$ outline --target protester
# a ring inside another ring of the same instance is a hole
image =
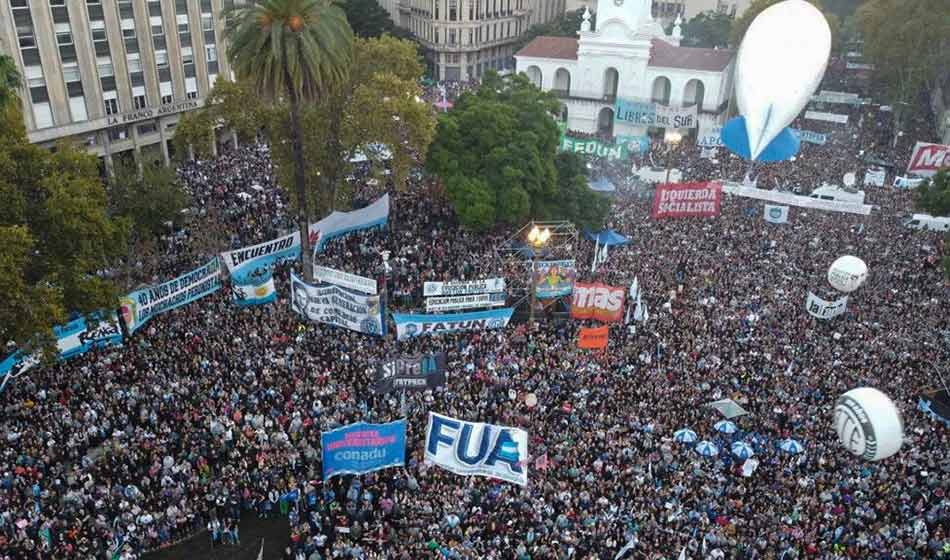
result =
[[[938,234],[904,229],[900,219],[911,211],[911,194],[889,188],[867,188],[868,203],[879,207],[870,217],[792,208],[788,224],[765,223],[760,201],[726,196],[718,218],[654,221],[649,216],[651,204],[621,164],[597,163],[625,186],[615,199],[609,225],[632,240],[585,278],[626,287],[636,275],[652,317],[644,324],[612,325],[606,354],[576,349],[577,329],[590,323],[542,315],[536,330],[522,326],[396,341],[305,321],[290,309],[288,274],[296,264],[277,267],[278,302],[244,309],[231,303],[227,289],[154,318],[116,350],[99,351],[22,376],[0,394],[0,425],[7,443],[0,454],[0,560],[133,557],[206,530],[216,546],[237,546],[241,512],[288,517],[292,531],[284,559],[612,559],[622,548],[626,558],[674,558],[685,548],[688,558],[941,558],[950,555],[947,532],[950,480],[947,428],[914,410],[920,390],[940,385],[939,369],[950,362],[950,289],[933,258],[948,254]],[[493,254],[511,231],[482,235],[461,230],[451,208],[414,179],[408,192],[394,193],[388,228],[332,239],[317,259],[319,264],[375,278],[382,269],[382,251],[390,251],[389,301],[396,310],[421,310],[423,282],[507,276],[512,287],[522,281]],[[194,199],[190,222],[135,262],[135,284],[163,281],[203,263],[214,251],[262,242],[294,228],[265,146],[249,145],[212,160],[187,164],[178,174]],[[424,462],[422,442],[429,410],[464,419],[521,427],[530,433],[529,485],[522,487],[486,478],[461,477]],[[829,146],[806,146],[798,160],[758,169],[758,186],[811,187],[861,168],[856,154],[862,149],[906,164],[906,141],[930,136],[905,134],[896,151],[887,150],[889,134],[869,108],[855,108],[849,127],[834,131]],[[900,406],[904,424],[904,448],[892,459],[871,464],[844,451],[830,426],[837,396],[860,385],[880,388]],[[408,418],[407,465],[374,473],[322,480],[320,432],[361,420],[380,422]],[[371,388],[378,359],[440,351],[448,352],[448,383],[436,391],[376,396]],[[857,254],[870,266],[870,279],[849,299],[846,315],[831,321],[816,320],[803,310],[806,291],[824,289],[827,266],[842,254]],[[700,159],[698,149],[682,147],[675,160],[688,179],[743,179],[748,165],[720,151],[719,163]],[[740,432],[726,436],[712,427],[722,417],[703,403],[731,397],[749,412],[735,419]],[[716,458],[704,458],[671,436],[685,426],[724,449]],[[727,445],[740,439],[752,443],[759,466],[747,475]],[[355,198],[368,202],[386,188],[359,175]],[[578,268],[589,270],[593,245],[577,241]],[[776,443],[791,436],[803,444],[806,452],[789,456]],[[524,404],[527,393],[537,394],[538,406]]]

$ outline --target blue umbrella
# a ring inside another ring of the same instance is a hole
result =
[[[738,429],[736,425],[732,422],[727,420],[723,420],[715,423],[715,429],[720,432],[727,434],[731,434],[735,433]]]
[[[684,428],[674,432],[674,440],[681,443],[691,443],[696,442],[698,438],[696,433],[690,429]]]
[[[736,441],[731,446],[731,451],[733,455],[740,459],[748,459],[754,455],[754,451],[750,445],[742,441]]]
[[[709,457],[713,457],[719,455],[719,450],[717,446],[711,442],[705,440],[698,443],[694,448],[697,453],[703,456]]]
[[[787,439],[782,441],[779,445],[780,449],[790,454],[797,454],[802,452],[804,448],[799,442],[793,439]]]

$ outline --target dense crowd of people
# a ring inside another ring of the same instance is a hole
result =
[[[0,394],[5,447],[0,455],[0,559],[138,558],[145,552],[206,530],[216,544],[238,543],[241,513],[288,517],[292,533],[283,557],[291,560],[356,559],[573,559],[674,558],[685,549],[688,558],[945,558],[950,556],[948,429],[914,410],[919,391],[940,384],[937,371],[950,361],[950,289],[934,259],[950,251],[941,236],[900,226],[913,201],[908,191],[869,186],[866,197],[879,209],[867,217],[792,208],[788,224],[764,223],[761,203],[727,195],[715,219],[651,220],[650,201],[625,188],[615,197],[608,225],[632,241],[612,251],[596,273],[587,273],[594,246],[576,243],[579,278],[626,287],[636,276],[651,313],[647,323],[612,324],[607,353],[576,349],[577,330],[588,323],[543,315],[535,328],[513,324],[503,330],[460,333],[395,341],[308,322],[289,309],[289,263],[275,270],[279,299],[271,305],[235,307],[227,289],[153,319],[119,348],[99,351],[25,375]],[[135,264],[134,283],[156,283],[191,269],[219,250],[261,242],[293,228],[265,145],[247,145],[213,160],[189,163],[178,171],[194,202],[186,226],[156,242]],[[506,273],[493,248],[511,232],[484,235],[462,231],[447,203],[419,186],[394,194],[388,227],[332,240],[316,260],[322,265],[375,277],[384,251],[390,251],[389,297],[395,309],[421,309],[423,281],[485,278]],[[523,487],[485,478],[461,477],[424,462],[422,445],[428,410],[464,419],[521,427],[530,433],[529,485]],[[909,140],[930,138],[926,131],[905,134],[892,151],[884,115],[876,108],[854,107],[849,125],[827,125],[829,144],[806,147],[798,160],[760,168],[758,186],[834,184],[846,170],[860,171],[860,150],[903,165]],[[842,449],[830,425],[833,404],[840,393],[859,386],[876,386],[895,400],[903,414],[905,441],[898,455],[880,463],[865,462]],[[407,465],[366,475],[321,479],[320,432],[356,421],[379,422],[408,418]],[[449,354],[448,383],[440,390],[376,396],[371,389],[376,360],[438,351]],[[830,322],[812,318],[804,309],[806,290],[821,292],[828,264],[842,254],[858,254],[870,267],[869,281],[849,299],[847,314]],[[744,178],[746,164],[721,152],[717,162],[700,158],[698,148],[682,146],[675,161],[689,179]],[[722,417],[704,403],[730,397],[746,409],[735,434],[720,434],[712,425]],[[686,426],[724,450],[708,458],[673,440],[673,432]],[[759,466],[750,470],[727,450],[738,439],[751,443]],[[354,199],[370,200],[388,188],[359,179]],[[626,185],[630,163],[599,163]],[[804,453],[789,455],[776,445],[789,436],[803,443]],[[528,392],[537,395],[536,407],[524,402]]]

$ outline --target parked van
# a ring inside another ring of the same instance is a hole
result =
[[[936,217],[926,214],[914,214],[903,222],[904,226],[912,229],[916,229],[933,231],[950,232],[950,217]]]
[[[826,184],[814,190],[809,196],[813,198],[824,200],[860,204],[864,204],[865,196],[864,191],[829,185]]]

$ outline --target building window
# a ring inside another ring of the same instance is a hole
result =
[[[118,114],[119,110],[118,109],[117,99],[113,98],[111,99],[105,99],[104,102],[105,107],[105,111],[107,115],[111,115]]]
[[[63,46],[71,45],[73,41],[72,42],[72,37],[70,32],[57,32],[56,35],[58,45]]]
[[[127,139],[128,135],[128,130],[127,126],[117,126],[109,129],[109,133],[108,133],[110,140],[115,141],[123,140]]]
[[[206,53],[206,59],[209,63],[217,60],[216,46],[212,45],[208,45],[205,47]]]
[[[64,81],[67,83],[80,81],[80,72],[79,67],[77,63],[63,64],[63,71]]]
[[[191,91],[187,92],[186,97],[193,100],[198,98],[198,92],[196,91]]]
[[[41,66],[35,65],[37,66],[29,66],[25,67],[25,73],[27,84],[29,88],[44,86],[45,82]]]
[[[142,70],[142,65],[140,55],[139,53],[132,53],[127,55],[128,69],[130,73],[141,72]]]
[[[173,96],[170,94],[166,95],[161,96],[161,105],[167,105],[171,104],[173,100]]]
[[[155,60],[157,68],[167,68],[169,63],[168,60],[168,55],[167,51],[163,50],[156,50],[154,54],[155,54]]]
[[[111,58],[107,56],[101,56],[97,58],[97,65],[100,77],[101,78],[114,76],[114,69]]]
[[[137,95],[133,96],[133,105],[135,109],[142,109],[146,108],[147,104],[146,96],[143,94],[141,95]]]
[[[157,128],[154,122],[149,122],[144,124],[138,125],[137,130],[139,135],[146,135],[151,134],[156,132]]]
[[[201,14],[202,31],[214,31],[214,25],[213,18],[212,14]]]
[[[188,46],[189,47],[182,47],[181,52],[181,56],[183,65],[193,64],[194,60],[193,51],[192,47]]]

